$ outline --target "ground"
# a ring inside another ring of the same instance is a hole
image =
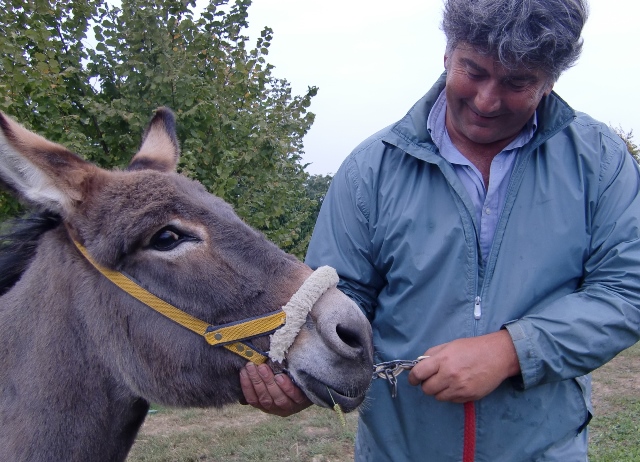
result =
[[[206,409],[172,410],[160,408],[148,416],[129,457],[128,462],[175,462],[198,461],[212,462],[291,461],[318,462],[347,462],[353,460],[353,444],[357,418],[356,414],[348,414],[345,428],[332,410],[313,407],[286,419],[270,416],[247,406],[233,405],[220,410]],[[593,392],[594,418],[590,426],[590,462],[640,462],[640,342],[593,373]]]

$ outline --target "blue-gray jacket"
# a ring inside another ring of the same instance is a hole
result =
[[[521,380],[508,380],[488,396],[475,403],[474,435],[476,461],[505,462],[547,460],[544,454],[551,445],[576,436],[590,418],[590,378],[587,374],[640,339],[640,179],[637,166],[621,140],[606,126],[581,113],[576,113],[554,93],[542,100],[537,110],[538,128],[532,140],[520,150],[509,184],[509,189],[486,266],[481,263],[473,204],[450,164],[440,156],[425,126],[430,109],[444,87],[444,75],[403,119],[366,140],[344,161],[327,194],[306,256],[309,266],[332,265],[341,277],[340,288],[360,305],[372,323],[377,361],[415,358],[431,347],[460,338],[492,333],[506,326],[514,340],[522,372]],[[465,418],[464,405],[437,401],[408,384],[405,373],[398,379],[398,396],[392,400],[387,381],[374,380],[360,416],[355,459],[377,461],[462,461]],[[476,300],[483,310],[479,319],[473,316]]]

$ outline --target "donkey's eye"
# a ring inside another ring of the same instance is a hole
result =
[[[183,233],[173,227],[166,227],[157,232],[150,240],[149,247],[161,251],[168,251],[173,249],[185,241],[192,241],[196,239],[192,236]]]

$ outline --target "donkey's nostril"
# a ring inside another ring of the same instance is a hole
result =
[[[356,331],[351,328],[338,324],[336,327],[336,331],[338,336],[344,343],[353,348],[362,348],[363,342],[360,333]]]

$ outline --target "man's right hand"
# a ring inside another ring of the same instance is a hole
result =
[[[268,365],[264,364],[257,366],[250,362],[240,372],[240,382],[246,403],[266,413],[283,417],[287,417],[307,408],[312,404],[304,394],[291,380],[285,373],[275,374]]]

